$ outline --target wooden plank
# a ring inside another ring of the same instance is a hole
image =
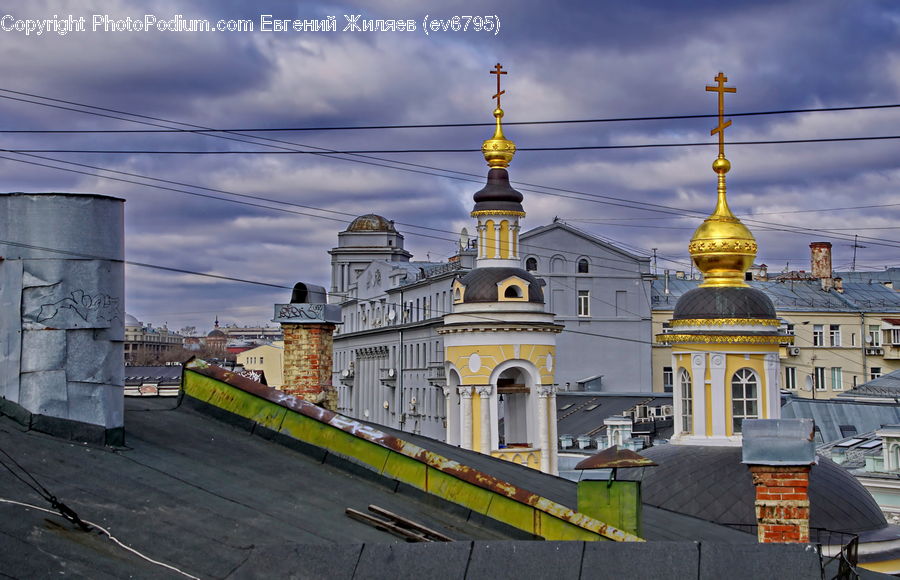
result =
[[[378,506],[373,505],[369,505],[368,510],[376,514],[385,517],[406,528],[414,530],[426,535],[433,541],[439,541],[450,542],[455,540],[441,533],[416,522],[405,518]]]

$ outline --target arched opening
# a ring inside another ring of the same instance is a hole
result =
[[[742,421],[746,419],[758,419],[758,405],[759,379],[755,371],[749,368],[741,368],[736,371],[732,377],[731,383],[732,393],[732,430],[734,434],[740,433]]]
[[[505,259],[510,257],[509,223],[507,219],[500,222],[499,241],[499,257]]]
[[[580,258],[577,263],[577,273],[589,273],[589,261],[585,258]]]
[[[532,447],[531,434],[529,427],[530,408],[531,402],[527,376],[521,368],[514,367],[504,370],[497,379],[498,405],[498,430],[500,447]]]
[[[530,272],[537,271],[538,267],[537,266],[537,260],[533,257],[528,257],[525,262],[525,269]]]
[[[506,298],[514,298],[521,299],[523,296],[522,288],[517,285],[510,285],[505,289],[504,296]]]
[[[681,432],[685,434],[693,434],[693,410],[692,387],[690,375],[686,369],[681,368],[679,374],[679,390],[681,405]]]
[[[497,246],[496,243],[497,239],[496,238],[495,223],[492,219],[485,222],[484,257],[488,258],[492,258],[496,257],[496,250]]]
[[[565,271],[565,267],[566,263],[565,259],[561,256],[555,256],[551,259],[550,268],[551,273],[561,273]]]

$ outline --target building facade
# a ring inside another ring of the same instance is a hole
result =
[[[125,324],[124,359],[126,364],[147,364],[160,361],[182,353],[184,336],[169,330],[166,326],[156,327],[150,324],[145,324],[132,315],[126,313]]]

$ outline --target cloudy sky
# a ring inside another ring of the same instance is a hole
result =
[[[503,63],[506,121],[519,122],[697,115],[716,113],[715,95],[703,89],[722,70],[738,93],[727,96],[726,110],[735,113],[899,104],[900,96],[900,6],[891,1],[615,2],[453,2],[421,1],[340,2],[134,1],[98,2],[24,1],[0,15],[2,149],[31,153],[2,153],[0,176],[5,191],[102,193],[126,198],[126,252],[128,260],[287,286],[299,280],[328,286],[329,249],[354,215],[374,212],[396,221],[416,259],[441,260],[453,253],[460,228],[471,225],[467,211],[487,169],[478,149],[492,129],[484,126],[322,131],[329,127],[491,123],[494,63]],[[712,143],[713,118],[678,119],[508,126],[506,133],[520,147],[510,173],[526,196],[526,228],[541,226],[556,217],[644,256],[657,249],[659,268],[688,269],[687,240],[715,199],[714,146],[527,151],[531,148]],[[900,175],[897,139],[729,146],[729,202],[761,242],[758,259],[772,270],[807,268],[810,241],[832,241],[835,269],[849,269],[857,234],[857,270],[900,266]],[[271,317],[273,303],[288,299],[288,290],[128,266],[126,309],[146,322],[207,330],[216,315],[224,323],[263,323]],[[732,117],[728,141],[776,141],[900,135],[900,107]],[[254,32],[103,31],[103,20],[171,21],[175,18],[252,21]],[[500,31],[452,30],[424,33],[423,21],[471,15],[496,17]],[[336,19],[336,31],[261,31],[263,14],[275,19]],[[347,16],[415,21],[415,31],[345,31]],[[26,20],[64,18],[85,18],[85,31],[25,33]],[[198,127],[241,130],[240,135],[155,132],[145,130]],[[331,151],[412,150],[465,150],[461,152],[327,154]],[[138,131],[103,133],[14,133],[10,130]],[[265,128],[303,128],[320,130],[253,132]],[[193,154],[149,154],[144,151],[197,152]]]

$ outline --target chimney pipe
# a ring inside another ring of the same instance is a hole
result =
[[[822,284],[822,289],[826,291],[830,290],[833,285],[832,276],[832,254],[831,256],[832,244],[829,242],[810,242],[811,258],[811,273],[813,277],[820,280]]]

